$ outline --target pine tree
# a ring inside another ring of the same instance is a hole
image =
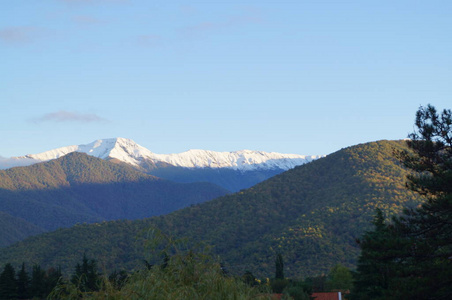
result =
[[[77,264],[75,268],[75,272],[72,277],[71,282],[77,285],[82,292],[97,291],[99,288],[100,276],[97,270],[97,264],[95,260],[90,260],[86,257],[85,253],[82,260],[82,264]]]
[[[46,275],[44,270],[42,270],[40,265],[34,265],[32,269],[32,273],[30,283],[30,293],[32,297],[41,298],[43,298],[47,296],[46,291],[45,285],[46,285],[45,281]]]
[[[410,270],[412,278],[422,278],[422,285],[417,284],[415,289],[419,295],[423,295],[440,299],[448,299],[452,298],[452,254],[452,110],[443,110],[440,115],[433,106],[429,105],[418,110],[415,123],[417,130],[409,136],[408,144],[414,154],[405,151],[399,154],[404,165],[415,172],[408,177],[408,188],[424,196],[426,200],[419,208],[407,210],[404,216],[397,219],[395,225],[399,227],[405,235],[412,237],[415,241],[411,250],[411,261]],[[413,286],[409,286],[410,290],[413,291]]]
[[[46,295],[50,294],[51,291],[55,288],[62,278],[62,274],[61,269],[60,267],[56,268],[56,269],[52,267],[47,270],[45,278],[45,291]]]
[[[284,265],[282,255],[279,253],[278,253],[275,260],[275,279],[284,279]]]
[[[352,299],[389,299],[388,291],[392,291],[398,287],[393,284],[395,278],[397,278],[404,262],[401,258],[404,254],[405,249],[409,248],[410,242],[406,239],[400,238],[393,226],[386,223],[384,213],[378,208],[373,221],[374,229],[365,233],[358,241],[361,249],[361,253],[357,265],[357,271],[355,274],[355,279],[352,294]]]
[[[425,197],[424,203],[419,207],[406,210],[402,216],[393,218],[393,222],[387,225],[381,212],[377,213],[374,231],[365,233],[360,244],[361,248],[353,296],[358,299],[452,299],[452,211],[452,110],[444,110],[440,115],[432,105],[418,109],[416,116],[416,131],[409,135],[410,139],[407,143],[411,151],[396,152],[403,165],[414,172],[408,176],[407,188]]]
[[[25,263],[23,263],[20,271],[18,272],[17,277],[17,293],[18,299],[26,299],[30,298],[30,278],[25,268]]]
[[[3,270],[0,276],[0,299],[16,299],[17,297],[17,281],[15,277],[15,271],[13,266],[9,263],[6,263]]]

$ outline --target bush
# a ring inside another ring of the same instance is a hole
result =
[[[271,299],[267,295],[256,288],[249,286],[239,278],[225,276],[220,264],[209,255],[202,251],[198,252],[191,250],[182,250],[181,244],[158,232],[154,239],[159,242],[163,241],[165,245],[160,245],[160,254],[173,253],[172,255],[165,255],[166,259],[162,265],[143,269],[130,275],[119,291],[105,276],[99,291],[91,292],[82,292],[72,284],[57,287],[51,295],[51,299],[107,299],[115,300],[124,299],[146,299],[150,300],[173,299],[256,299]]]

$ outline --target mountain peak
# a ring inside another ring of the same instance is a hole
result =
[[[88,144],[63,147],[37,154],[30,154],[25,156],[10,158],[17,165],[29,165],[40,162],[56,159],[72,152],[80,152],[103,159],[115,159],[136,167],[140,167],[144,161],[148,161],[153,165],[161,163],[177,167],[190,168],[226,168],[243,171],[263,169],[276,169],[287,170],[299,165],[306,163],[321,157],[322,156],[309,156],[294,154],[283,154],[279,153],[247,150],[243,150],[231,152],[219,152],[207,150],[200,150],[196,149],[176,154],[156,154],[134,142],[133,140],[120,137],[115,138],[100,139]]]
[[[138,166],[140,161],[138,158],[152,156],[152,152],[134,142],[133,140],[119,137],[116,138],[100,139],[88,144],[63,147],[37,154],[30,154],[23,157],[18,157],[19,159],[23,158],[30,159],[37,161],[46,161],[58,158],[72,152],[79,152],[103,159],[111,159],[115,158],[121,161],[125,162],[134,166]]]

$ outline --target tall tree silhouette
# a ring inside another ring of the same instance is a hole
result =
[[[418,299],[452,299],[452,236],[452,111],[444,109],[440,114],[431,104],[426,107],[420,107],[416,114],[415,124],[416,128],[407,141],[410,151],[401,151],[396,153],[401,162],[413,172],[407,178],[407,188],[423,196],[425,200],[420,207],[405,210],[404,214],[395,218],[389,225],[383,222],[377,223],[374,232],[366,233],[361,244],[362,252],[359,260],[355,296],[359,298],[359,293],[366,291],[373,294],[367,296],[368,299],[399,299],[403,298]],[[383,277],[377,277],[379,264],[385,265]],[[384,278],[383,283],[378,280],[365,282],[365,278],[372,278],[372,274],[376,280]],[[372,236],[378,237],[379,241],[368,239]]]
[[[284,265],[282,255],[279,253],[277,253],[275,261],[275,279],[284,279]]]

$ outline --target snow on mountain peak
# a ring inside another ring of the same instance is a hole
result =
[[[156,154],[155,158],[160,161],[163,161],[172,165],[176,166],[192,168],[202,168],[206,167],[213,168],[229,168],[242,171],[260,169],[281,169],[286,170],[311,161],[321,156],[307,156],[292,154],[283,154],[271,152],[271,153],[259,151],[243,150],[232,152],[218,152],[206,150],[190,150],[185,152],[177,154]]]
[[[308,156],[293,154],[284,154],[278,153],[247,150],[243,150],[232,152],[218,152],[206,150],[198,150],[196,149],[177,154],[156,154],[145,148],[139,145],[132,140],[118,137],[119,138],[101,139],[85,145],[76,145],[63,147],[37,154],[31,154],[24,156],[11,158],[15,165],[26,165],[58,158],[72,152],[80,152],[103,159],[117,159],[134,166],[139,166],[142,161],[147,160],[157,163],[166,163],[177,167],[194,168],[229,168],[243,171],[261,169],[280,169],[287,170],[321,157],[322,156]]]
[[[108,139],[100,139],[88,144],[63,147],[37,154],[30,154],[20,158],[26,158],[41,161],[46,161],[58,158],[72,152],[79,152],[103,159],[114,158],[132,165],[138,166],[142,157],[148,157],[152,155],[152,152],[137,144],[133,140],[122,138],[112,138]]]

